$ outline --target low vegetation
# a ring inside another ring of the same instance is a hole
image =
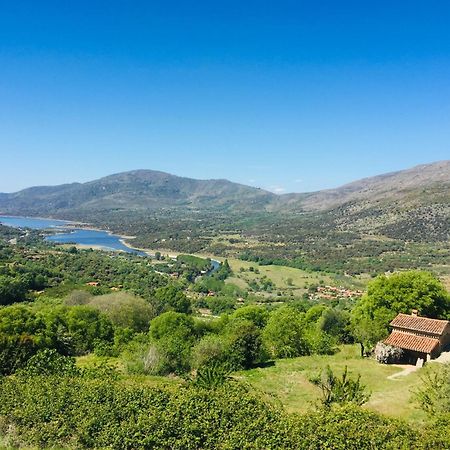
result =
[[[408,312],[413,307],[434,317],[450,317],[450,297],[441,283],[431,273],[415,271],[374,278],[363,295],[352,295],[360,290],[364,279],[285,268],[226,259],[214,270],[210,259],[187,255],[172,259],[161,254],[152,259],[138,256],[51,246],[35,234],[0,229],[0,406],[0,435],[9,447],[114,448],[196,448],[395,449],[444,449],[449,447],[448,370],[430,367],[397,381],[388,378],[400,369],[362,357],[358,348],[362,346],[364,356],[370,355],[375,342],[387,332],[389,321],[399,312]],[[323,291],[317,288],[343,280],[349,283],[341,289]],[[278,295],[281,285],[286,292]]]

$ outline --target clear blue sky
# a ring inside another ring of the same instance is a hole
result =
[[[196,178],[224,178],[281,192],[315,190],[339,185],[352,180],[450,157],[450,3],[446,1],[263,1],[91,1],[0,0],[0,191],[8,192],[32,185],[85,181],[112,173],[139,168],[154,169]]]

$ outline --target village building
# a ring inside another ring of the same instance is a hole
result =
[[[390,324],[392,331],[388,338],[384,340],[384,344],[394,347],[401,348],[404,352],[404,360],[409,363],[421,365],[427,361],[436,358],[445,350],[449,348],[450,344],[450,321],[446,320],[432,319],[418,316],[416,311],[411,315],[399,313]]]

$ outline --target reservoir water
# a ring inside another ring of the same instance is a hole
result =
[[[135,254],[142,256],[149,256],[144,252],[124,245],[121,241],[121,237],[110,233],[106,231],[75,228],[67,226],[72,222],[60,220],[23,217],[0,216],[0,224],[17,228],[26,228],[44,230],[51,230],[56,233],[46,237],[46,240],[62,244],[78,244],[88,246],[97,247],[105,250],[122,251]],[[212,268],[208,273],[209,276],[220,268],[220,262],[216,260],[211,261]]]
[[[123,244],[120,240],[120,236],[115,235],[105,231],[73,228],[67,225],[71,222],[60,220],[20,217],[0,216],[0,223],[4,225],[19,228],[27,228],[45,230],[52,230],[57,233],[46,237],[47,240],[57,243],[66,244],[72,243],[89,246],[98,247],[107,250],[117,250],[137,254],[143,256],[148,256],[143,252],[129,247]]]

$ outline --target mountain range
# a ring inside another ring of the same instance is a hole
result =
[[[382,206],[388,208],[415,209],[434,204],[441,204],[444,209],[448,204],[450,189],[450,161],[441,161],[400,171],[363,179],[350,183],[338,188],[309,193],[277,195],[259,188],[251,187],[221,179],[215,180],[196,180],[151,170],[138,170],[111,175],[94,181],[53,186],[30,187],[15,193],[0,193],[0,213],[5,214],[52,216],[56,217],[73,216],[78,212],[84,215],[92,211],[134,211],[178,209],[200,211],[260,212],[269,211],[288,213],[293,212],[326,211],[344,207],[348,211],[369,209]]]

